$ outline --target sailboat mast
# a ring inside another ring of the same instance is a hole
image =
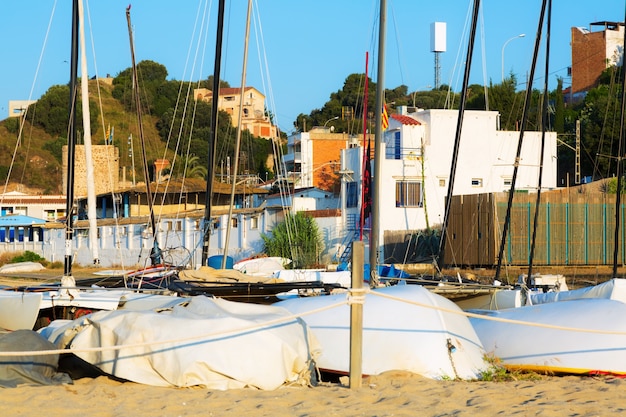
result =
[[[99,258],[97,228],[97,221],[96,198],[94,180],[94,168],[93,164],[91,134],[88,83],[88,75],[86,53],[86,47],[84,27],[84,17],[83,0],[79,0],[78,4],[79,12],[80,43],[81,57],[81,89],[82,107],[83,135],[86,165],[86,172],[89,231],[89,243],[91,250],[94,265],[99,265],[100,261]]]
[[[369,55],[367,51],[366,51],[364,96],[363,107],[363,144],[362,173],[361,212],[359,224],[359,240],[363,241],[363,234],[365,219],[365,208],[366,204],[370,204],[365,193],[370,191],[365,186],[365,182],[367,179],[363,176],[366,174],[365,169],[370,157],[369,153],[368,138],[367,120],[368,88],[368,67]],[[369,188],[372,184],[367,184]]]
[[[542,121],[541,146],[539,164],[538,186],[534,211],[533,230],[532,234],[527,277],[532,277],[534,257],[538,224],[539,211],[541,200],[541,196],[543,172],[543,165],[545,149],[545,140],[548,118],[549,82],[549,65],[550,47],[551,25],[551,18],[552,0],[548,0],[547,22],[546,29],[546,42],[544,76],[544,85],[542,109]]]
[[[617,272],[618,262],[620,225],[621,209],[621,184],[623,172],[623,161],[624,142],[626,139],[626,128],[625,124],[626,110],[626,55],[624,52],[622,55],[622,70],[621,68],[622,84],[621,111],[620,118],[620,128],[619,151],[617,161],[617,184],[615,216],[614,243],[613,266],[612,276],[617,278]],[[626,47],[626,30],[624,30],[624,44]],[[624,22],[626,23],[626,9]]]
[[[380,0],[379,23],[378,74],[377,82],[376,97],[376,109],[375,138],[374,151],[375,155],[374,170],[372,204],[369,263],[370,263],[370,287],[377,287],[379,283],[378,275],[380,226],[380,198],[382,183],[382,178],[381,171],[383,153],[381,148],[382,144],[382,110],[384,106],[384,88],[385,66],[384,60],[385,56],[386,14],[386,0]]]
[[[149,208],[150,222],[154,239],[153,248],[150,255],[151,261],[153,265],[161,263],[161,255],[157,237],[158,233],[153,207],[153,198],[150,183],[143,129],[141,105],[139,91],[138,77],[135,59],[134,46],[130,13],[130,4],[126,9],[126,13],[129,36],[132,67],[132,78],[134,98],[135,100],[142,154],[144,177]]]
[[[212,122],[211,142],[208,147],[208,164],[207,181],[205,203],[204,230],[204,236],[202,256],[202,265],[206,265],[208,257],[211,229],[212,204],[213,184],[215,175],[214,170],[214,164],[217,147],[217,129],[220,79],[224,16],[225,0],[220,0],[218,10],[218,19],[216,39],[216,48],[214,65],[211,118]]]
[[[460,146],[460,142],[466,102],[467,91],[469,80],[478,18],[480,6],[480,0],[474,0],[472,23],[468,44],[463,83],[461,92],[453,151],[446,199],[444,217],[438,251],[438,255],[437,264],[443,264],[443,257],[445,248],[447,232],[447,227],[449,223],[449,219],[455,179],[457,163]]]
[[[74,174],[75,145],[76,141],[76,100],[77,94],[76,87],[77,83],[78,55],[78,0],[73,0],[72,19],[71,44],[70,79],[69,114],[69,123],[68,140],[67,163],[66,205],[65,240],[64,276],[69,277],[72,273],[72,253],[73,231]]]
[[[499,281],[504,252],[510,221],[511,211],[515,189],[516,180],[519,168],[519,162],[521,157],[521,153],[523,141],[523,137],[526,127],[532,92],[532,88],[537,61],[540,44],[544,18],[546,9],[547,0],[543,0],[537,31],[532,61],[527,86],[518,142],[512,178],[508,198],[507,209],[504,221],[497,264],[494,279]]]
[[[226,269],[226,262],[229,245],[231,229],[231,220],[233,211],[235,190],[236,189],[240,147],[241,138],[242,118],[246,79],[246,72],[247,64],[250,23],[252,4],[252,0],[248,0],[246,26],[244,48],[243,64],[240,97],[240,104],[236,137],[236,141],[234,155],[233,179],[231,187],[230,203],[229,208],[224,250],[224,254],[222,260],[222,269]]]

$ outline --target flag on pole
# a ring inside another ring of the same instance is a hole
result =
[[[366,150],[366,154],[364,158],[363,182],[363,186],[362,190],[363,194],[363,221],[369,217],[371,213],[372,203],[371,163],[370,160],[370,144],[368,140],[368,145]]]
[[[384,130],[388,128],[389,124],[388,114],[387,111],[386,104],[384,104],[383,107],[382,111],[382,115],[381,122],[383,131]]]

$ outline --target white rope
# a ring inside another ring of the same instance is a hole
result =
[[[100,352],[153,346],[157,345],[180,344],[192,342],[209,342],[213,339],[235,336],[243,334],[295,320],[303,316],[314,314],[344,305],[348,302],[341,301],[334,304],[298,314],[294,314],[282,317],[262,323],[255,324],[224,332],[217,332],[180,339],[172,339],[160,341],[145,342],[139,343],[90,348],[72,349],[60,349],[37,351],[8,351],[0,352],[0,357],[15,356],[40,356],[82,352]]]
[[[348,290],[347,297],[347,302],[349,305],[358,304],[364,305],[366,296],[370,289],[365,287],[363,288],[352,288]]]
[[[306,316],[329,310],[348,304],[364,304],[366,295],[369,294],[414,305],[420,307],[473,318],[541,328],[598,334],[626,335],[626,332],[618,331],[579,328],[536,323],[488,316],[459,310],[436,306],[408,300],[366,288],[357,289],[353,288],[349,292],[345,300],[339,302],[302,313],[290,315],[265,322],[243,327],[229,331],[212,333],[180,339],[171,339],[167,340],[101,347],[74,349],[61,349],[37,351],[10,351],[0,352],[0,357],[17,356],[40,356],[84,352],[96,352],[111,351],[160,345],[189,343],[190,342],[208,342],[213,339],[229,336],[234,336],[288,322]]]
[[[506,323],[530,326],[531,327],[535,327],[559,330],[581,332],[597,334],[605,334],[626,335],[626,332],[620,331],[601,330],[595,329],[585,329],[572,327],[552,325],[548,324],[535,323],[519,320],[508,319],[472,313],[461,310],[454,310],[442,307],[411,301],[379,292],[370,292],[370,294],[415,305],[420,307],[432,309],[453,314],[462,315],[473,318],[495,321]]]

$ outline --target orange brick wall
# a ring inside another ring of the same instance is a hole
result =
[[[588,33],[583,33],[576,28],[571,28],[572,74],[572,89],[574,93],[588,90],[595,86],[597,79],[606,68],[606,47],[605,32],[601,31]]]

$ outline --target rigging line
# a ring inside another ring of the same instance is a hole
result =
[[[185,84],[187,85],[187,91],[184,102],[178,132],[172,160],[171,171],[174,172],[182,138],[185,117],[188,106],[192,82],[185,83],[181,81],[174,110],[173,115],[168,132],[166,143],[163,152],[163,158],[166,159],[168,150],[171,142],[177,115],[181,104],[181,97],[183,93]],[[207,16],[207,1],[204,2],[204,9],[202,9],[202,0],[198,5],[192,31],[192,40],[187,51],[182,79],[184,80],[188,70],[193,43],[193,39],[197,31],[201,31],[205,24]],[[197,43],[195,55],[192,66],[190,79],[193,79],[194,72],[198,54],[200,48],[202,36],[200,36]],[[191,141],[191,137],[195,120],[195,109],[197,105],[197,100],[194,105],[194,108],[189,135]],[[186,164],[188,160],[188,152],[184,163]],[[179,202],[182,198],[182,191],[179,195]],[[198,22],[201,17],[200,29],[198,27]],[[162,205],[164,203],[165,193],[163,195]],[[186,165],[182,171],[186,173]],[[183,173],[183,186],[185,177]]]
[[[601,178],[607,178],[610,176],[612,161],[611,159],[607,165],[607,171],[603,174],[599,172],[599,168],[600,164],[598,159],[602,153],[602,150],[604,146],[604,141],[606,137],[606,130],[608,122],[609,114],[613,114],[614,122],[617,115],[617,109],[618,101],[616,97],[612,99],[616,91],[616,86],[615,82],[616,72],[615,67],[612,68],[609,89],[607,96],[607,101],[604,113],[604,118],[600,133],[600,136],[596,150],[596,155],[594,159],[594,173],[598,173]],[[608,147],[610,155],[614,152],[610,152],[614,145],[614,136],[610,134],[611,140]],[[616,107],[614,111],[611,111],[610,108],[613,104]]]
[[[445,209],[439,248],[439,259],[443,260],[444,251],[447,238],[446,236],[450,213],[457,165],[464,114],[465,110],[466,94],[469,82],[469,78],[473,54],[476,28],[478,16],[478,10],[480,7],[480,0],[474,0],[474,6],[472,12],[472,20],[470,32],[467,45],[467,51],[464,75],[457,120],[455,138],[453,148],[446,201],[446,205]]]
[[[456,69],[459,68],[462,57],[463,50],[463,46],[468,35],[468,27],[470,24],[472,13],[472,1],[470,0],[468,3],[462,34],[453,66],[448,79],[448,87],[444,107],[446,109],[453,109],[454,107],[455,94],[453,92],[454,79],[456,74]],[[461,71],[458,71],[457,82],[458,84],[458,79],[461,75]]]
[[[0,198],[0,202],[2,202],[6,193],[7,193],[9,181],[11,177],[11,173],[15,162],[18,148],[22,139],[23,130],[26,120],[28,112],[28,106],[22,116],[20,122],[16,143],[12,157],[11,163],[8,170],[3,192]],[[41,66],[45,49],[47,44],[57,4],[57,0],[55,0],[52,9],[50,17],[44,38],[44,40],[38,61],[37,67],[35,73],[28,100],[30,101],[33,97],[35,86]]]
[[[93,62],[95,74],[98,101],[99,105],[99,112],[105,145],[109,139],[106,136],[106,132],[104,115],[101,88],[98,74],[96,52],[92,30],[93,26],[91,19],[89,1],[85,0],[86,4],[87,20],[89,22],[90,36],[89,36],[91,43]],[[118,206],[113,202],[113,211],[115,220],[116,231],[115,246],[117,249],[118,254],[117,258],[122,268],[125,269],[124,255],[122,256],[123,251],[119,243],[119,233],[120,227],[119,223]],[[114,176],[119,174],[113,170],[111,156],[107,149],[105,156],[107,163],[107,175],[112,201],[115,201],[114,197],[115,191],[112,185],[115,184]]]
[[[527,120],[527,116],[532,96],[532,85],[534,81],[534,77],[537,61],[541,38],[543,23],[545,15],[547,0],[543,0],[536,35],[531,67],[526,91],[519,136],[511,185],[509,192],[506,217],[505,217],[498,258],[495,274],[495,279],[498,281],[508,232],[510,224],[510,217],[515,189],[515,187],[518,171],[519,163]]]
[[[547,9],[546,38],[546,46],[545,73],[542,109],[542,123],[541,142],[539,162],[538,186],[536,200],[534,210],[533,229],[529,259],[528,271],[527,275],[529,282],[532,276],[532,271],[536,242],[540,205],[541,201],[541,195],[543,172],[543,166],[545,146],[545,139],[547,126],[548,114],[549,87],[548,84],[549,62],[550,47],[551,27],[551,20],[552,0],[548,0]]]
[[[484,4],[480,11],[480,29],[481,51],[482,59],[483,81],[483,87],[485,98],[485,110],[489,112],[489,104],[487,80],[488,76],[486,64],[486,57],[485,34],[484,11]]]

